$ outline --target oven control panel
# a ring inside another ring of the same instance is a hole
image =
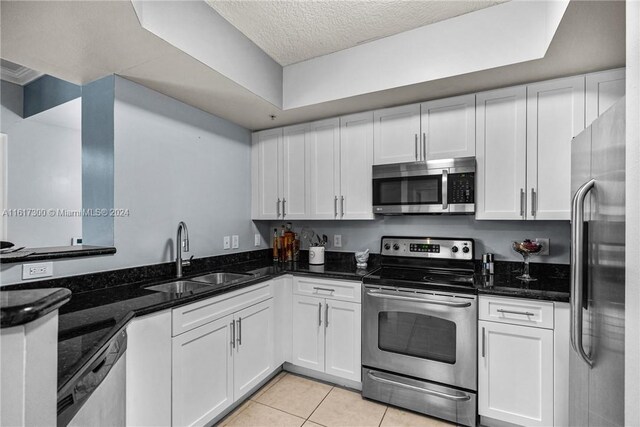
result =
[[[381,255],[386,256],[396,256],[422,258],[455,259],[464,260],[474,260],[474,243],[473,239],[457,239],[435,238],[424,237],[420,238],[390,237],[383,237],[381,244]]]

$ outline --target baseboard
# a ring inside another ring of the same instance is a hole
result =
[[[359,391],[362,391],[362,383],[327,374],[325,373],[294,365],[286,361],[283,366],[285,371],[304,376],[327,383]]]

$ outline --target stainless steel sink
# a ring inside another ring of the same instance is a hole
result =
[[[252,278],[254,276],[250,274],[233,273],[225,272],[219,272],[213,273],[189,279],[206,285],[215,285],[228,284],[233,283]]]
[[[184,281],[182,280],[180,281],[171,282],[147,287],[145,289],[153,291],[160,292],[178,294],[188,293],[206,288],[208,287],[208,284],[189,281]]]

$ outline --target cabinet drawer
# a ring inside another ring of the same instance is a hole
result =
[[[200,301],[184,306],[173,309],[172,314],[172,336],[176,336],[190,330],[267,299],[273,297],[273,288],[272,281],[267,281],[254,286],[245,288],[222,295]]]
[[[293,290],[294,294],[312,296],[316,296],[331,299],[361,303],[361,282],[355,281],[330,280],[313,278],[299,277],[294,277],[294,283]]]
[[[512,298],[484,297],[479,297],[479,319],[489,321],[519,325],[531,326],[550,329],[554,329],[554,308],[553,303],[541,301]]]

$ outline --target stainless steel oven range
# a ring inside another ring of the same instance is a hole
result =
[[[473,280],[474,241],[470,239],[459,239],[416,237],[382,237],[381,242],[382,268],[363,279],[362,364],[363,396],[468,426],[475,426],[477,415],[476,397],[477,385],[477,298]]]

